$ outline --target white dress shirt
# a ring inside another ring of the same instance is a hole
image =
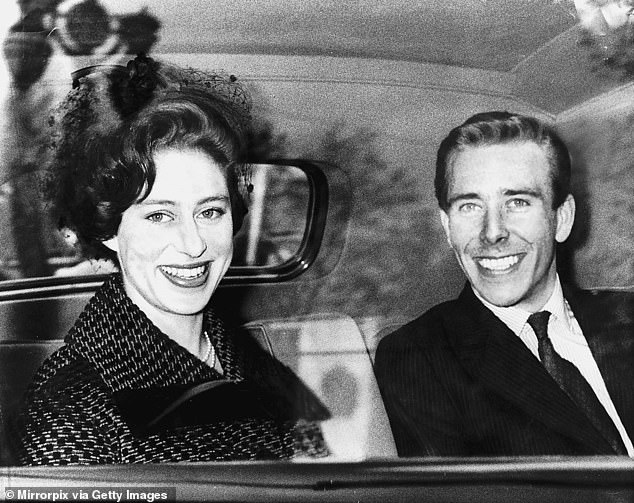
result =
[[[615,408],[599,369],[581,329],[568,303],[564,298],[562,288],[558,277],[551,297],[539,311],[549,311],[551,314],[548,325],[548,333],[554,348],[561,357],[574,364],[588,382],[615,425],[620,434],[629,456],[634,458],[634,447]],[[516,307],[501,307],[493,305],[485,300],[474,290],[475,296],[490,310],[513,332],[519,337],[535,357],[539,359],[537,337],[526,320],[532,313]]]

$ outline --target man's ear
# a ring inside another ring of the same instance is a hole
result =
[[[573,227],[576,208],[574,197],[570,194],[569,194],[561,205],[556,209],[556,231],[555,238],[558,243],[563,243],[569,236]]]
[[[112,251],[118,254],[119,250],[118,240],[117,236],[112,237],[112,238],[102,241],[103,245],[110,249]]]
[[[450,237],[449,217],[448,215],[445,211],[441,209],[439,212],[441,223],[445,233],[447,241],[451,247],[451,245],[452,245]]]

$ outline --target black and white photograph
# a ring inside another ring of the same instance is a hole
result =
[[[633,502],[634,493],[634,0],[1,0],[0,11],[0,497],[3,501],[443,502]]]

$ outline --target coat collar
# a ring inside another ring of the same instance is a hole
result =
[[[167,386],[181,384],[192,384],[212,379],[217,379],[221,376],[163,333],[149,319],[130,299],[125,292],[120,275],[116,274],[109,278],[90,301],[67,336],[66,342],[70,349],[94,365],[108,387],[114,392],[126,389],[153,386]],[[234,345],[226,335],[221,322],[211,311],[206,311],[204,325],[216,349],[226,377],[233,379],[241,379],[240,359],[233,355]]]
[[[453,346],[465,369],[486,388],[499,395],[523,410],[527,414],[562,434],[592,447],[596,452],[608,454],[612,453],[611,447],[596,431],[588,420],[580,413],[578,408],[551,378],[540,363],[516,335],[500,320],[477,299],[469,284],[463,290],[452,310],[445,319]]]

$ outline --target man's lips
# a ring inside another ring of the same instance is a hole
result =
[[[482,268],[488,271],[495,272],[506,272],[512,269],[521,261],[525,254],[521,253],[519,254],[508,255],[501,257],[480,257],[474,258],[474,261]]]

